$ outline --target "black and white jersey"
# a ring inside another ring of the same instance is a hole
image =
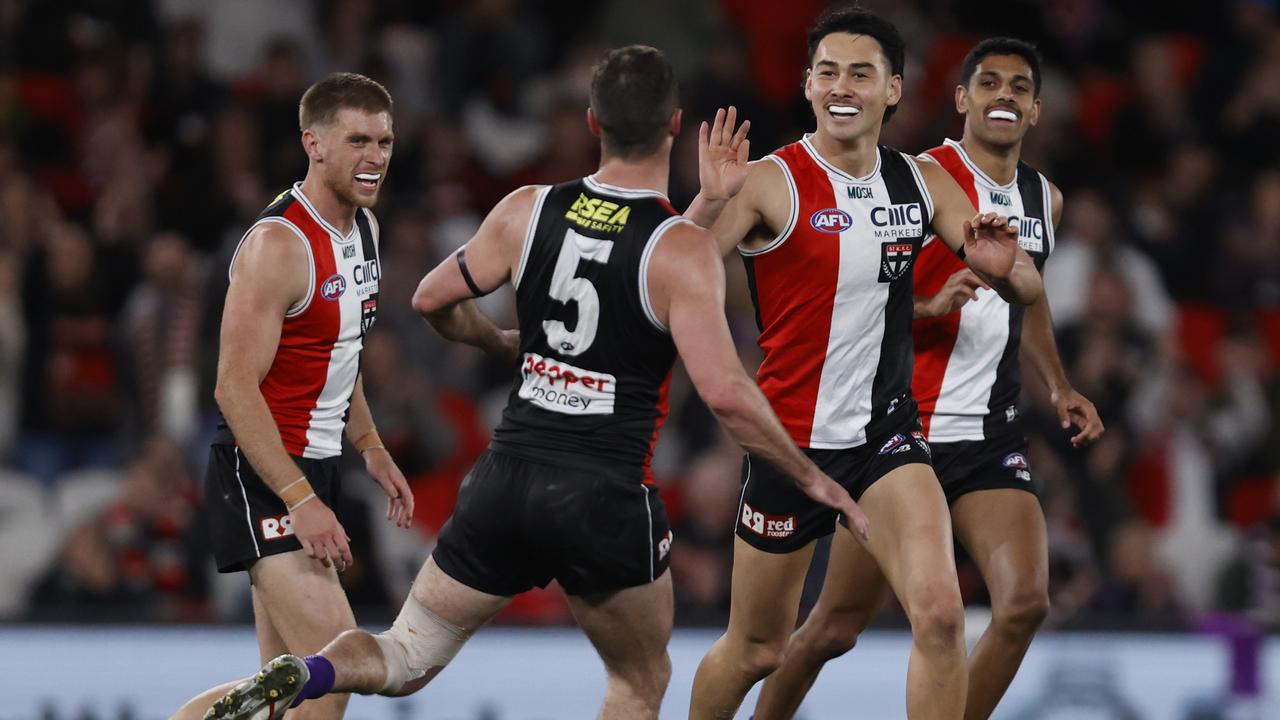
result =
[[[634,466],[637,480],[651,482],[650,458],[667,410],[666,392],[677,351],[666,327],[657,319],[648,300],[647,275],[650,257],[666,232],[683,221],[661,193],[610,186],[589,177],[538,190],[515,281],[520,337],[520,365],[492,447],[531,460],[577,467]]]

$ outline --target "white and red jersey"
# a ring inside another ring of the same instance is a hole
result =
[[[948,442],[985,439],[1017,420],[1020,389],[1019,350],[1024,306],[1007,304],[994,290],[977,290],[978,300],[968,302],[958,311],[942,317],[917,320],[914,325],[915,353],[913,392],[919,405],[923,428],[930,442]],[[992,212],[1007,216],[1019,229],[1019,243],[1040,270],[1054,245],[1050,184],[1043,174],[1020,162],[1013,182],[999,185],[979,169],[958,142],[948,139],[943,145],[925,152],[951,174],[980,212]],[[935,295],[953,273],[966,268],[963,262],[940,240],[929,238],[914,269],[917,295]]]
[[[317,213],[298,182],[268,207],[250,229],[269,222],[288,228],[307,249],[309,280],[308,296],[286,313],[276,355],[260,387],[289,455],[318,459],[339,455],[347,415],[360,367],[359,359],[365,333],[376,319],[380,272],[376,224],[369,209],[357,210],[350,232],[342,234]],[[218,442],[233,441],[224,423]],[[230,266],[236,268],[234,254]]]
[[[878,147],[876,167],[865,177],[851,177],[822,158],[807,137],[766,157],[782,169],[792,203],[788,221],[780,235],[759,249],[741,248],[761,332],[758,343],[765,355],[756,380],[794,441],[803,448],[838,449],[863,445],[876,426],[896,410],[910,411],[912,351],[912,264],[933,218],[933,205],[916,160],[888,147]]]

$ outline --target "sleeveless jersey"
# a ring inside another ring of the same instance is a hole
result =
[[[978,298],[947,316],[917,320],[913,328],[916,358],[912,388],[918,401],[924,430],[930,442],[978,440],[993,436],[1018,418],[1017,402],[1020,394],[1019,350],[1024,306],[1006,303],[994,290],[977,290]],[[926,152],[954,177],[978,210],[1006,215],[1019,228],[1019,244],[1041,270],[1054,244],[1050,184],[1044,176],[1026,164],[1019,163],[1013,183],[999,185],[979,169],[958,142],[947,139],[943,145]],[[950,275],[966,266],[943,242],[929,239],[915,267],[917,295],[936,295]]]
[[[533,461],[589,469],[605,466],[633,473],[637,481],[652,483],[650,461],[659,430],[667,415],[667,389],[677,351],[667,329],[652,312],[647,287],[648,262],[664,233],[683,220],[660,193],[609,186],[590,177],[538,190],[521,257],[514,280],[522,357],[501,422],[494,433],[492,447]]]
[[[864,178],[851,177],[822,158],[807,137],[766,157],[783,169],[791,205],[788,222],[781,234],[760,249],[741,248],[761,333],[758,342],[765,355],[756,377],[759,385],[796,444],[815,449],[837,449],[861,446],[894,411],[911,412],[911,370],[912,264],[934,215],[932,201],[916,161],[895,150],[879,146],[875,168]]]
[[[351,397],[355,387],[364,335],[376,320],[380,271],[377,230],[369,209],[357,210],[351,231],[344,235],[320,217],[298,184],[278,197],[262,214],[250,229],[270,222],[287,228],[304,244],[309,260],[309,289],[306,298],[286,313],[275,358],[260,388],[289,455],[320,459],[339,455]],[[235,443],[224,420],[215,443]],[[230,263],[232,269],[240,249],[238,245]]]

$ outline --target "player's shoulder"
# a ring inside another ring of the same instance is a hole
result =
[[[669,226],[664,229],[654,250],[652,262],[656,262],[674,269],[705,263],[709,261],[717,263],[722,262],[714,233],[685,218],[675,217]]]
[[[243,254],[247,252],[274,258],[286,259],[291,256],[306,252],[305,248],[310,242],[303,230],[287,218],[280,216],[266,216],[258,220],[249,230],[242,241],[238,254]]]

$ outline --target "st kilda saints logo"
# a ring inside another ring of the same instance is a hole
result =
[[[882,242],[881,246],[882,250],[878,282],[890,282],[895,281],[903,277],[910,267],[913,256],[913,244],[906,243]]]
[[[361,310],[361,335],[366,334],[376,321],[378,302],[377,294],[362,301]]]

